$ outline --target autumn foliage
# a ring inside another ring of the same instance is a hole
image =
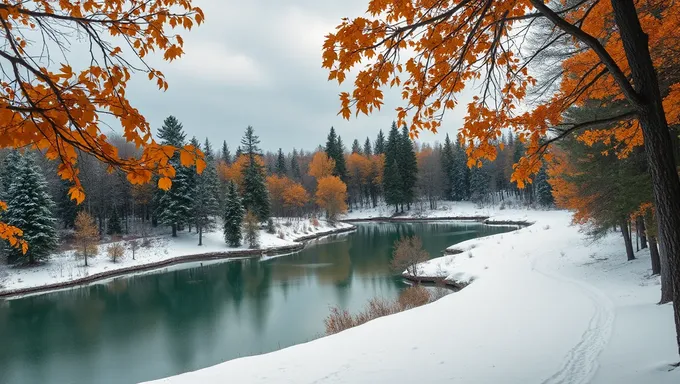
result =
[[[273,210],[276,214],[281,215],[290,214],[297,215],[302,207],[309,201],[309,195],[301,184],[297,183],[285,176],[272,175],[267,177],[267,185]]]
[[[315,194],[317,205],[326,211],[328,219],[332,221],[336,219],[339,214],[344,213],[347,209],[346,198],[347,200],[347,186],[336,176],[327,176],[318,180],[316,195]]]
[[[158,186],[167,190],[176,171],[168,162],[179,149],[155,143],[150,126],[140,111],[130,104],[125,90],[134,72],[141,71],[162,90],[169,88],[163,73],[148,66],[145,61],[150,53],[159,51],[168,62],[178,58],[183,54],[183,39],[174,31],[179,28],[187,30],[203,22],[204,13],[189,0],[167,0],[45,1],[18,2],[2,0],[0,4],[0,15],[5,43],[0,55],[7,64],[0,79],[0,148],[16,148],[31,147],[42,151],[48,159],[59,161],[58,172],[60,177],[71,182],[70,197],[81,203],[85,196],[79,179],[78,150],[88,153],[114,168],[124,171],[132,184],[148,183],[154,174],[160,175]],[[104,114],[117,121],[122,128],[124,138],[143,150],[138,158],[123,158],[99,127]],[[69,40],[77,31],[90,47],[90,60],[79,60],[79,67],[73,67],[68,61],[59,63],[44,50],[45,46],[60,45],[62,53],[68,54]],[[195,165],[199,173],[205,166],[201,152],[190,145],[179,150],[182,165]],[[21,231],[0,223],[0,236],[16,246]]]
[[[317,151],[314,155],[309,165],[308,174],[316,179],[320,179],[326,177],[331,176],[335,167],[335,161],[329,157],[326,153],[322,151]]]

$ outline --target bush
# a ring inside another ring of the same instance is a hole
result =
[[[123,245],[119,243],[117,243],[110,245],[107,249],[107,253],[112,262],[116,263],[118,261],[123,258],[124,254],[124,250],[125,250]]]
[[[278,238],[283,239],[285,239],[285,235],[283,231],[279,231],[278,234]]]
[[[395,242],[393,254],[393,258],[391,264],[392,269],[395,273],[402,274],[404,271],[411,276],[417,278],[419,274],[418,264],[427,261],[430,257],[427,251],[422,248],[422,240],[418,237],[415,236],[411,237],[405,237]]]
[[[415,285],[406,289],[407,290],[402,291],[397,301],[401,310],[405,310],[421,306],[430,302],[432,298],[429,291],[424,287],[419,285]]]
[[[274,223],[272,218],[269,218],[267,222],[267,233],[271,234],[275,234],[276,233]]]
[[[245,216],[243,221],[243,225],[244,239],[248,244],[250,248],[254,249],[259,247],[259,224],[257,216],[251,211],[248,211]]]
[[[315,217],[314,216],[311,220],[311,224],[315,227],[319,227],[320,225],[319,220]]]
[[[332,307],[330,310],[331,312],[329,316],[324,319],[324,321],[326,332],[329,335],[337,333],[355,326],[354,319],[352,315],[346,310],[342,310],[336,307]]]

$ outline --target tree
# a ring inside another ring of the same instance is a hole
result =
[[[399,137],[397,162],[400,170],[401,178],[403,184],[402,191],[402,195],[403,203],[407,204],[408,209],[410,209],[410,204],[414,201],[416,192],[416,187],[418,179],[418,169],[417,160],[412,140],[410,138],[408,128],[403,124],[401,135]]]
[[[345,212],[347,208],[346,202],[347,198],[347,187],[338,176],[327,176],[318,180],[318,185],[316,193],[316,201],[318,206],[326,211],[326,215],[329,221],[334,222],[338,215]]]
[[[107,234],[115,236],[119,236],[122,235],[123,231],[119,214],[115,206],[111,211],[111,214],[108,220],[107,229]]]
[[[333,127],[332,126],[327,139],[325,150],[328,157],[334,161],[334,175],[340,177],[343,181],[347,179],[346,170],[344,156],[344,150],[341,139],[337,136]]]
[[[332,175],[335,169],[335,161],[331,158],[324,152],[318,150],[314,155],[309,165],[308,174],[318,180]]]
[[[161,146],[153,140],[149,124],[137,109],[130,104],[126,90],[132,72],[143,72],[162,89],[169,87],[163,74],[149,66],[146,60],[151,52],[161,52],[165,60],[171,61],[183,55],[183,39],[169,26],[177,26],[186,29],[203,22],[203,12],[188,1],[172,0],[166,1],[111,0],[76,2],[16,2],[2,4],[6,49],[2,54],[11,70],[3,71],[0,127],[0,148],[19,148],[30,147],[38,149],[48,158],[60,161],[57,170],[60,177],[71,182],[69,196],[80,203],[85,197],[79,176],[78,151],[89,154],[126,174],[129,181],[135,184],[149,182],[156,173],[161,187],[169,188],[174,170],[166,161],[178,148]],[[118,152],[100,128],[100,117],[106,115],[106,121],[117,121],[123,129],[125,140],[141,148],[140,156],[126,157]],[[89,59],[70,62],[70,39],[77,31],[89,45]],[[0,237],[27,250],[28,245],[19,241],[17,229],[0,222]],[[184,163],[202,162],[199,156],[190,148],[181,148]],[[57,61],[42,47],[58,46],[63,55]]]
[[[261,157],[262,155],[258,146],[260,142],[258,136],[254,135],[254,130],[252,126],[248,126],[241,141],[243,155],[247,157],[248,161],[247,165],[242,172],[243,177],[242,192],[244,209],[255,213],[262,223],[270,217],[270,205],[265,178],[265,170],[263,164],[256,159]]]
[[[298,154],[295,148],[293,150],[291,158],[291,174],[294,180],[299,181],[302,179],[302,175],[298,160]]]
[[[479,165],[473,167],[470,171],[470,180],[469,184],[470,198],[473,201],[479,203],[483,203],[487,202],[490,191],[490,176],[488,171],[488,167],[483,161],[480,167]]]
[[[204,230],[211,228],[214,223],[214,216],[218,215],[220,207],[218,198],[220,191],[219,180],[217,175],[216,160],[208,139],[205,140],[204,149],[205,160],[207,165],[205,170],[199,175],[193,175],[196,178],[193,196],[193,204],[192,209],[196,227],[199,237],[198,245],[202,246],[202,239]]]
[[[379,132],[375,141],[374,148],[374,153],[377,154],[384,154],[385,152],[385,140],[384,135],[382,129]]]
[[[88,256],[94,256],[97,252],[97,245],[99,238],[99,233],[94,219],[86,211],[79,211],[75,221],[75,239],[79,252],[80,256],[84,258],[85,267],[88,265]]]
[[[454,194],[454,157],[453,146],[450,139],[447,133],[445,140],[442,150],[441,154],[441,158],[442,168],[444,176],[443,184],[444,188],[444,194],[447,199],[455,199]]]
[[[115,243],[110,245],[107,247],[107,253],[112,262],[115,263],[117,262],[124,257],[125,248],[124,248],[123,244],[119,243]]]
[[[368,157],[372,156],[373,155],[373,151],[371,146],[371,142],[369,138],[367,137],[364,143],[363,152],[364,155]]]
[[[275,168],[277,176],[286,176],[287,172],[286,159],[281,148],[280,147],[277,156],[276,168]]]
[[[294,215],[299,214],[299,210],[306,205],[309,201],[309,196],[307,192],[301,184],[297,183],[292,183],[284,190],[283,194],[284,206],[289,212],[293,212]]]
[[[274,213],[280,216],[283,216],[284,202],[284,194],[287,189],[293,184],[293,181],[284,176],[272,175],[267,177],[267,187],[269,192],[272,209]]]
[[[552,193],[552,188],[549,182],[545,165],[543,165],[540,170],[536,177],[535,183],[536,185],[537,200],[540,205],[545,206],[550,206],[554,204],[554,199]]]
[[[241,245],[242,234],[241,230],[244,214],[244,210],[236,186],[233,182],[230,182],[228,188],[226,199],[226,205],[223,219],[224,223],[223,233],[227,244],[232,247],[237,247]]]
[[[399,208],[398,206],[404,201],[402,189],[403,183],[401,178],[397,161],[395,159],[388,167],[386,164],[383,179],[383,185],[385,200],[388,205],[395,205],[395,212],[398,212]]]
[[[251,211],[247,211],[247,212],[243,220],[243,224],[244,240],[248,244],[249,248],[254,249],[259,247],[259,220],[258,215]]]
[[[229,150],[226,140],[225,139],[222,146],[220,158],[226,165],[230,165],[232,161],[232,157]]]
[[[362,151],[361,146],[359,143],[358,139],[354,139],[352,146],[351,153],[353,154],[357,154],[361,155],[363,154]]]
[[[424,145],[420,152],[417,155],[418,175],[419,173],[418,183],[421,193],[427,197],[430,209],[437,209],[437,202],[443,193],[444,184],[443,182],[446,178],[443,171],[442,166],[440,150],[433,150],[432,147]]]
[[[176,169],[176,178],[168,190],[159,189],[157,192],[154,206],[156,210],[156,215],[161,223],[171,227],[172,231],[172,237],[177,237],[177,230],[191,220],[193,176],[194,171],[190,168],[186,167],[180,165],[179,155],[176,154],[167,162]],[[159,130],[159,136],[162,144],[175,147],[184,145],[185,140],[185,136],[182,125],[174,116],[170,116],[164,120],[164,124]]]
[[[496,155],[494,141],[505,128],[520,131],[522,141],[527,141],[527,153],[515,166],[512,178],[520,187],[540,170],[540,161],[550,144],[567,136],[606,123],[615,123],[612,133],[637,132],[637,145],[643,141],[652,182],[663,247],[668,253],[674,281],[674,312],[678,349],[680,353],[680,280],[680,247],[680,185],[668,122],[677,123],[680,118],[680,87],[673,71],[676,45],[667,43],[676,33],[677,8],[673,2],[655,2],[654,6],[632,0],[561,2],[546,3],[542,0],[502,1],[498,0],[437,2],[388,0],[379,2],[371,1],[367,17],[345,18],[336,31],[326,35],[322,65],[330,70],[329,79],[343,83],[348,72],[360,63],[364,67],[357,73],[353,93],[340,93],[341,114],[348,119],[354,111],[369,114],[384,103],[381,88],[391,84],[400,87],[407,106],[397,108],[399,123],[410,117],[412,130],[428,129],[435,130],[441,125],[442,111],[453,109],[457,103],[456,95],[464,89],[467,80],[474,79],[483,91],[467,107],[468,112],[461,133],[467,144],[471,165],[481,158],[493,159]],[[588,99],[621,100],[625,108],[613,115],[599,114],[595,120],[563,123],[562,116],[567,109]],[[557,75],[545,76],[537,87],[549,95],[522,113],[529,88],[539,83],[529,72],[531,63],[539,62],[557,48],[561,50],[557,64],[562,64]],[[518,54],[516,48],[526,37],[540,34],[537,43]],[[556,132],[552,138],[544,140],[550,128]],[[403,49],[412,49],[407,56],[399,53]],[[405,66],[399,61],[408,56]],[[665,82],[660,85],[658,73]]]
[[[47,192],[47,184],[45,178],[34,161],[32,152],[21,157],[17,167],[18,171],[12,178],[7,195],[7,208],[2,215],[7,224],[22,229],[23,233],[22,238],[31,245],[26,252],[14,247],[9,250],[8,261],[13,262],[21,260],[34,265],[37,261],[46,259],[58,244],[58,237],[56,231],[56,221],[53,215],[55,204]]]
[[[405,237],[395,242],[393,249],[393,258],[391,262],[392,270],[396,273],[400,274],[404,273],[416,279],[420,276],[418,264],[428,261],[430,257],[427,251],[422,248],[422,240],[416,236],[411,237]]]

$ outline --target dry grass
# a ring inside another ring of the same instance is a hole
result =
[[[336,307],[332,307],[329,314],[324,320],[325,327],[327,335],[335,334],[342,331],[365,323],[374,319],[417,307],[437,300],[450,291],[443,288],[446,292],[440,291],[439,287],[434,293],[419,285],[408,288],[402,292],[397,300],[393,301],[389,301],[382,298],[374,298],[370,300],[364,310],[355,315],[350,314],[347,310],[343,310]]]

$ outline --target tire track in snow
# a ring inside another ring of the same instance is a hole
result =
[[[608,343],[612,331],[615,314],[613,304],[608,297],[596,288],[586,283],[557,274],[540,270],[533,264],[533,270],[549,278],[575,285],[586,296],[590,299],[594,306],[595,312],[591,318],[587,327],[581,337],[580,341],[569,350],[560,369],[551,376],[543,381],[542,384],[587,384],[592,380],[599,367],[599,355]]]

